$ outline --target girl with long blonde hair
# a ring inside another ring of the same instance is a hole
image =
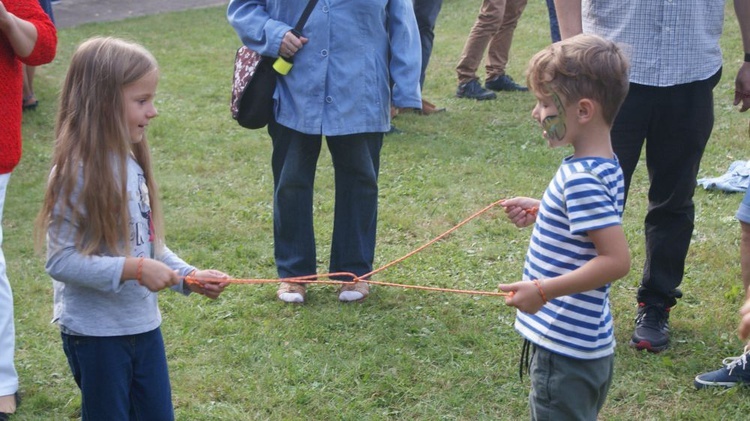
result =
[[[82,392],[82,420],[174,419],[164,345],[160,329],[161,319],[156,292],[168,287],[186,295],[193,291],[215,299],[227,285],[223,282],[185,283],[185,277],[191,275],[197,279],[228,278],[226,274],[213,270],[198,270],[184,262],[166,246],[163,221],[145,128],[157,114],[154,102],[159,73],[155,58],[140,45],[114,38],[92,38],[82,43],[73,55],[62,89],[55,131],[56,138],[51,171],[43,205],[37,220],[37,245],[47,239],[47,271],[54,280],[54,319],[60,326],[63,347],[75,380]]]

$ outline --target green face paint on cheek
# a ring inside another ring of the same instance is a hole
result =
[[[541,124],[546,134],[548,139],[552,140],[561,141],[564,137],[566,133],[565,114],[565,109],[558,95],[553,92],[551,96],[559,114],[544,118]]]

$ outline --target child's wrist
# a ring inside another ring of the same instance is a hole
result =
[[[138,260],[136,272],[136,281],[137,281],[139,285],[143,285],[142,280],[143,265],[144,263],[145,258],[141,256]]]
[[[542,299],[544,305],[548,302],[548,301],[542,285],[540,281],[539,281],[535,279],[531,281],[536,285],[539,294]]]

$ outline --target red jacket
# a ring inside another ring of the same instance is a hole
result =
[[[22,104],[23,86],[22,63],[34,66],[48,63],[53,60],[56,52],[57,38],[56,28],[39,4],[37,0],[2,0],[7,11],[22,19],[30,22],[36,27],[38,34],[37,41],[32,52],[28,57],[20,58],[16,56],[5,34],[0,31],[0,174],[10,173],[19,162],[22,150],[21,139]]]

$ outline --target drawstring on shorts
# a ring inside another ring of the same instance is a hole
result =
[[[522,381],[524,372],[530,373],[530,360],[533,359],[536,350],[536,346],[533,345],[529,340],[524,338],[522,346],[521,355],[519,365],[519,376]]]

